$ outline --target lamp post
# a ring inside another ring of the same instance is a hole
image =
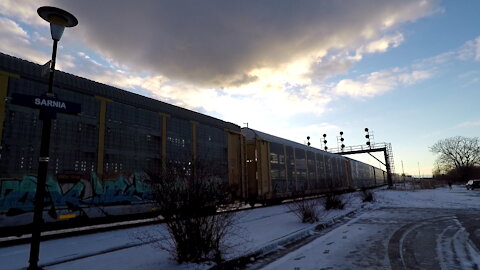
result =
[[[43,222],[43,213],[45,189],[48,169],[51,126],[52,113],[44,109],[40,111],[40,116],[43,121],[38,169],[36,192],[35,196],[34,213],[32,228],[31,244],[28,270],[32,270],[43,269],[38,266],[40,244],[40,240]],[[49,97],[54,97],[53,89],[53,85],[57,46],[58,42],[61,38],[65,27],[75,27],[78,23],[77,19],[70,13],[61,9],[54,7],[45,6],[38,8],[37,12],[40,17],[50,23],[51,36],[53,40],[52,58],[50,68],[48,90],[46,95]]]

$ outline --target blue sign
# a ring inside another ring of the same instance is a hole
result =
[[[11,103],[13,104],[31,107],[37,108],[41,110],[40,118],[45,119],[54,119],[57,112],[71,114],[77,114],[81,112],[81,105],[77,103],[74,103],[60,100],[53,96],[41,95],[43,96],[36,96],[14,93],[12,95],[12,99]]]

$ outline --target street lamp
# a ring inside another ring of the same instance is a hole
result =
[[[51,120],[54,116],[53,112],[43,109],[40,112],[40,116],[43,121],[38,169],[37,182],[34,209],[34,214],[32,228],[32,233],[29,263],[29,270],[43,269],[38,266],[40,244],[41,228],[43,224],[43,212],[45,189],[48,169],[51,128]],[[49,97],[54,97],[53,90],[53,85],[55,65],[56,58],[57,44],[63,33],[65,27],[73,27],[78,24],[78,20],[70,13],[61,9],[54,7],[45,6],[38,8],[37,12],[40,17],[50,23],[51,36],[53,40],[52,58],[51,60],[48,90],[46,95]]]

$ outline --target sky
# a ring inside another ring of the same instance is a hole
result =
[[[480,1],[446,1],[426,0],[382,1],[378,0],[350,1],[287,1],[283,0],[241,1],[222,0],[200,1],[123,0],[45,1],[5,0],[0,2],[0,52],[41,64],[50,60],[52,43],[48,24],[36,14],[37,7],[49,5],[65,9],[77,17],[79,24],[66,30],[59,44],[56,67],[60,70],[235,123],[302,143],[310,136],[312,147],[321,148],[322,134],[326,134],[328,148],[336,148],[338,132],[343,131],[346,146],[365,145],[365,127],[373,133],[373,143],[391,142],[397,173],[426,176],[432,175],[436,157],[428,148],[438,141],[452,136],[478,137],[480,133],[480,114],[478,108],[480,97]],[[380,167],[379,162],[368,156],[350,156]]]

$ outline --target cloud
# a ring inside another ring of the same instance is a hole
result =
[[[117,66],[113,63],[109,63],[106,65],[98,61],[93,57],[82,51],[73,54],[61,55],[62,59],[57,61],[63,65],[61,67],[67,72],[74,72],[75,75],[85,77],[95,81],[101,82],[105,84],[132,91],[150,97],[154,97],[156,92],[163,88],[168,79],[158,75],[142,74]]]
[[[386,49],[398,47],[404,40],[404,36],[400,33],[396,33],[398,34],[385,36],[377,40],[375,40],[371,42],[357,50],[357,54],[366,53],[371,53],[384,52],[388,50]]]
[[[467,42],[458,50],[458,58],[462,60],[471,60],[480,61],[480,36],[475,39]]]
[[[362,56],[359,54],[353,56],[349,55],[349,51],[343,51],[343,52],[333,55],[325,57],[317,62],[312,64],[311,68],[310,75],[314,80],[318,81],[322,81],[326,79],[337,75],[344,74],[357,62],[361,60]]]
[[[210,91],[190,85],[177,84],[173,85],[169,82],[165,82],[164,84],[152,92],[157,99],[164,100],[169,97],[175,97],[169,101],[175,104],[192,109],[201,110],[210,114],[221,115],[222,118],[235,123],[240,124],[247,121],[256,121],[256,124],[264,126],[266,118],[273,125],[286,122],[291,118],[304,113],[318,115],[323,113],[331,99],[322,90],[315,87],[309,87],[287,91],[280,91],[274,88],[264,89],[243,88],[235,89],[229,89],[229,91]]]
[[[354,50],[368,43],[364,49],[366,53],[381,52],[401,42],[401,35],[390,35],[386,34],[403,23],[415,20],[436,12],[436,1],[377,1],[373,0],[359,1],[215,1],[131,1],[121,0],[114,3],[107,1],[57,1],[56,5],[70,11],[79,18],[79,26],[74,30],[79,32],[86,43],[106,57],[111,58],[140,70],[161,75],[169,78],[207,87],[227,87],[245,85],[256,81],[260,78],[252,73],[259,70],[269,70],[273,72],[291,64],[298,59],[308,59],[309,67],[320,60],[326,53],[335,50]]]
[[[417,61],[412,67],[419,69],[436,67],[447,64],[454,61],[480,61],[480,36],[472,40],[466,41],[463,45],[456,49],[428,58]]]
[[[397,86],[413,84],[432,75],[426,70],[406,68],[381,71],[334,83],[324,83],[326,78],[345,73],[366,54],[382,53],[401,44],[404,40],[398,26],[436,12],[436,1],[377,1],[369,0],[360,2],[318,1],[211,1],[205,2],[153,1],[116,1],[114,5],[108,1],[57,1],[54,5],[72,12],[79,20],[79,26],[69,30],[60,43],[67,49],[59,54],[58,67],[74,74],[214,116],[238,124],[248,121],[251,127],[299,140],[298,134],[306,134],[308,130],[300,130],[291,123],[303,119],[314,119],[326,111],[330,102],[339,96],[372,97],[391,90]],[[33,39],[41,41],[41,45],[50,50],[51,41],[39,34],[17,31],[16,37],[32,44]],[[305,122],[303,125],[320,132],[329,124],[318,125]],[[41,21],[32,28],[48,31],[48,25]],[[17,56],[27,58],[34,54],[18,51]],[[20,21],[25,21],[30,15],[20,15]],[[15,14],[22,14],[12,4]]]
[[[6,0],[4,1],[0,1],[0,13],[7,17],[16,19],[24,23],[27,23],[31,25],[38,25],[45,24],[44,20],[37,15],[37,10],[41,3],[44,4],[48,4],[48,1],[41,1],[19,0]]]
[[[458,128],[473,127],[480,127],[480,120],[478,121],[469,121],[463,122],[457,125]]]
[[[457,77],[465,82],[461,85],[463,88],[468,87],[472,85],[477,84],[480,82],[480,70],[470,70],[470,71],[460,74]]]
[[[20,41],[21,39],[21,43],[29,43],[28,39],[29,37],[26,31],[22,28],[15,22],[9,19],[0,17],[0,21],[3,27],[0,30],[2,31],[2,35],[7,35],[16,36]]]
[[[357,98],[373,97],[382,94],[391,90],[398,86],[405,85],[411,85],[430,78],[433,74],[426,70],[418,70],[410,71],[405,68],[393,68],[393,69],[362,75],[355,79],[344,79],[338,82],[333,91],[335,94],[343,96],[349,96]]]
[[[475,58],[477,61],[480,60],[480,37],[477,37],[475,40],[476,54]]]
[[[0,25],[3,27],[0,27],[0,51],[4,53],[12,55],[17,57],[22,58],[39,63],[45,63],[49,57],[49,56],[36,48],[36,42],[42,42],[37,40],[35,35],[32,37],[27,31],[14,21],[10,19],[0,16]]]
[[[468,121],[462,122],[458,124],[449,126],[444,126],[440,129],[435,130],[431,130],[427,133],[424,134],[419,137],[422,139],[426,139],[430,140],[435,139],[444,138],[447,136],[457,136],[458,134],[458,129],[463,128],[475,128],[480,127],[480,120],[474,120],[472,121]]]
[[[404,40],[402,33],[397,33],[394,35],[387,35],[372,41],[356,49],[354,54],[352,54],[350,49],[345,49],[333,54],[324,55],[311,65],[311,69],[308,75],[314,80],[319,81],[338,75],[347,73],[348,70],[356,63],[362,60],[364,54],[382,53],[387,51],[390,48],[398,47]]]

